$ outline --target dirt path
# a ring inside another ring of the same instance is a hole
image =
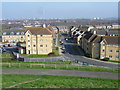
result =
[[[6,88],[14,88],[16,86],[27,83],[32,82],[39,80],[41,79],[39,77],[38,79],[26,81],[18,83],[8,87]]]

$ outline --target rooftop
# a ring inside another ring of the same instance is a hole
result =
[[[40,34],[42,34],[49,35],[53,33],[49,30],[51,29],[45,28],[28,28],[30,29],[26,29],[28,30],[33,34],[37,34],[35,35]]]

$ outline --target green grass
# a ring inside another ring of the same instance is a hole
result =
[[[118,80],[107,79],[93,78],[85,77],[81,77],[65,76],[58,76],[42,75],[2,75],[2,88],[6,88],[10,87],[13,88],[118,88]],[[33,81],[30,80],[34,80],[35,81]],[[32,81],[31,82],[30,82],[28,81]]]
[[[117,73],[120,71],[117,69],[103,68],[95,67],[81,66],[77,66],[69,64],[72,62],[66,62],[68,61],[63,62],[59,61],[48,61],[50,62],[46,62],[32,63],[16,63],[18,62],[14,63],[8,63],[10,64],[6,63],[0,64],[1,66],[2,64],[2,68],[5,69],[9,68],[10,69],[50,69],[65,70],[74,70],[89,71],[93,71],[106,72],[110,72]]]
[[[59,52],[58,47],[54,47],[53,50],[53,52],[55,56],[59,56]]]
[[[109,60],[108,62],[119,63],[120,63],[120,61]]]
[[[32,54],[27,57],[29,58],[38,58],[43,57],[47,57],[49,55],[42,55]]]
[[[14,62],[4,62],[7,63],[19,63],[23,64],[21,63],[26,64],[24,63],[29,64],[69,64],[74,62],[70,61],[64,61],[60,60],[62,61],[48,61],[36,62],[18,62],[20,61],[16,62],[18,61]],[[3,62],[3,64],[4,64],[4,63]]]
[[[25,56],[29,58],[37,58],[48,57],[59,56],[59,52],[58,47],[53,47],[52,54],[50,55],[46,55],[34,54],[29,55],[25,54],[20,54],[23,56]]]
[[[14,56],[10,53],[0,53],[0,58],[12,58]]]
[[[5,62],[12,62],[17,60],[14,60],[14,58],[12,54],[13,53],[0,53],[0,61]]]

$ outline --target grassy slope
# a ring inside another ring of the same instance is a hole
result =
[[[3,75],[3,88],[5,88],[22,82],[23,84],[16,85],[15,87],[18,88],[117,88],[118,86],[118,80],[106,79],[92,78],[84,77],[80,77],[64,76],[58,76],[42,75]],[[36,80],[34,79],[40,79],[32,82],[24,83],[23,82],[32,80]]]
[[[12,58],[13,57],[11,53],[0,53],[0,58]]]

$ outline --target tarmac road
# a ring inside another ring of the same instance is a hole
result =
[[[66,76],[71,76],[86,77],[93,77],[100,78],[104,78],[109,79],[107,78],[112,79],[120,79],[118,77],[118,73],[104,72],[89,71],[84,71],[70,70],[59,70],[45,69],[2,69],[2,73],[0,74],[22,74],[26,75],[24,74],[29,75],[57,75],[61,76],[59,75]]]

